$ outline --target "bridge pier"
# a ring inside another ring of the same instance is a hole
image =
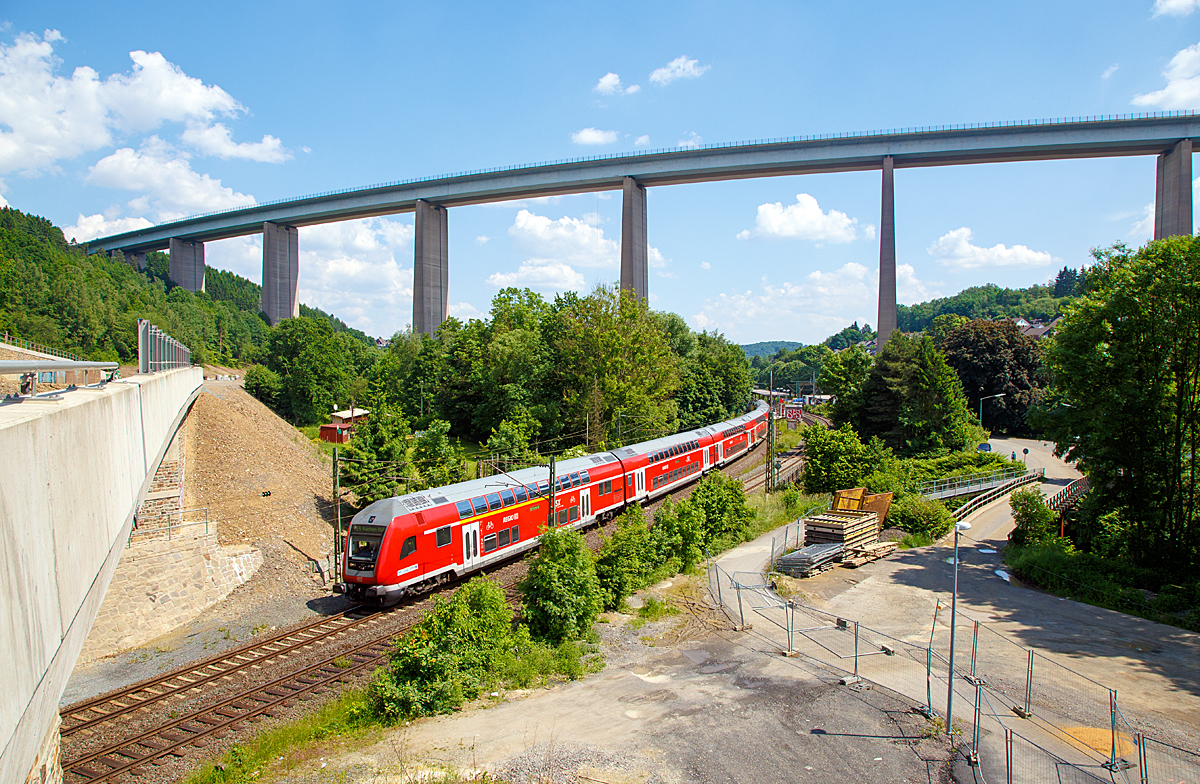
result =
[[[417,199],[415,207],[415,250],[413,308],[413,332],[433,335],[441,324],[446,320],[448,312],[448,212],[445,207]]]
[[[893,156],[884,156],[882,167],[882,199],[880,229],[880,249],[876,354],[880,353],[897,325],[896,264],[894,220]]]
[[[623,190],[620,277],[620,287],[622,291],[631,290],[640,302],[648,298],[648,248],[646,198],[646,188],[631,177],[623,177]]]
[[[204,274],[205,270],[203,242],[192,242],[171,237],[169,241],[169,259],[168,277],[177,285],[193,292],[205,292]]]
[[[1193,232],[1192,165],[1192,139],[1183,139],[1173,145],[1171,149],[1158,155],[1157,163],[1154,240],[1163,239],[1172,236],[1190,236]]]
[[[261,310],[266,314],[268,322],[273,325],[286,318],[299,317],[298,286],[298,231],[296,227],[263,222],[263,267],[261,301]]]

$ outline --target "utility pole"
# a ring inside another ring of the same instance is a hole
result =
[[[775,488],[778,480],[776,465],[775,450],[775,435],[777,419],[773,410],[769,408],[768,421],[767,444],[767,458],[765,478],[764,492],[768,494]]]
[[[555,526],[554,515],[555,493],[556,487],[555,464],[555,457],[551,454],[549,462],[549,491],[548,502],[549,506],[547,514],[547,528],[552,530]]]
[[[340,555],[342,536],[342,529],[340,503],[340,491],[339,458],[338,448],[335,443],[333,454],[333,478],[334,500],[336,508],[336,530],[333,550],[334,558],[334,567],[335,573],[340,571],[341,560]]]

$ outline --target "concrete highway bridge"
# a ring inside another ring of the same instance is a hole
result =
[[[1155,238],[1192,234],[1192,148],[1200,139],[1200,114],[1178,113],[1135,116],[1108,116],[844,134],[594,157],[412,180],[288,199],[198,216],[95,240],[88,246],[142,260],[146,251],[169,250],[171,280],[191,290],[204,289],[204,242],[263,233],[262,307],[271,322],[298,315],[298,227],[389,214],[415,212],[414,330],[432,334],[446,318],[448,305],[448,208],[459,206],[594,191],[621,190],[623,194],[621,246],[621,287],[644,299],[648,294],[646,189],[651,187],[744,178],[871,170],[882,171],[878,331],[883,345],[896,325],[895,247],[893,170],[902,168],[1044,160],[1149,155],[1157,156]]]

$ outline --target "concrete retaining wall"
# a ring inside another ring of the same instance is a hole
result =
[[[172,631],[230,594],[235,588],[248,580],[263,562],[262,552],[247,545],[218,547],[216,532],[191,536],[140,540],[136,537],[122,556],[79,660],[89,661],[140,645]]]
[[[154,470],[203,381],[199,367],[131,377],[97,388],[72,390],[55,400],[27,399],[0,405],[0,454],[5,458],[0,477],[0,651],[5,652],[6,687],[0,691],[0,781],[24,781],[34,768],[48,731],[56,723],[58,704],[128,538],[136,503],[148,488]]]

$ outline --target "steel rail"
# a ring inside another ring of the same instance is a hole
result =
[[[271,660],[314,645],[371,620],[378,620],[380,612],[371,612],[366,616],[340,624],[336,622],[346,619],[347,613],[331,616],[288,633],[208,659],[201,663],[135,684],[119,692],[70,706],[60,715],[63,721],[80,718],[81,713],[100,710],[98,706],[113,703],[119,704],[115,709],[62,728],[60,732],[61,737],[67,737],[77,732],[109,721],[181,693],[195,689],[250,667],[259,666]],[[283,640],[304,634],[324,625],[337,624],[322,632],[281,648],[268,648]],[[170,681],[184,681],[180,685],[170,686],[161,691],[152,691],[153,687]],[[200,674],[205,670],[227,663],[231,666],[212,673]],[[235,661],[259,652],[263,655],[241,661]],[[146,698],[137,698],[137,692],[147,693]],[[120,701],[130,701],[125,705],[120,705]],[[196,680],[187,680],[194,675]]]

